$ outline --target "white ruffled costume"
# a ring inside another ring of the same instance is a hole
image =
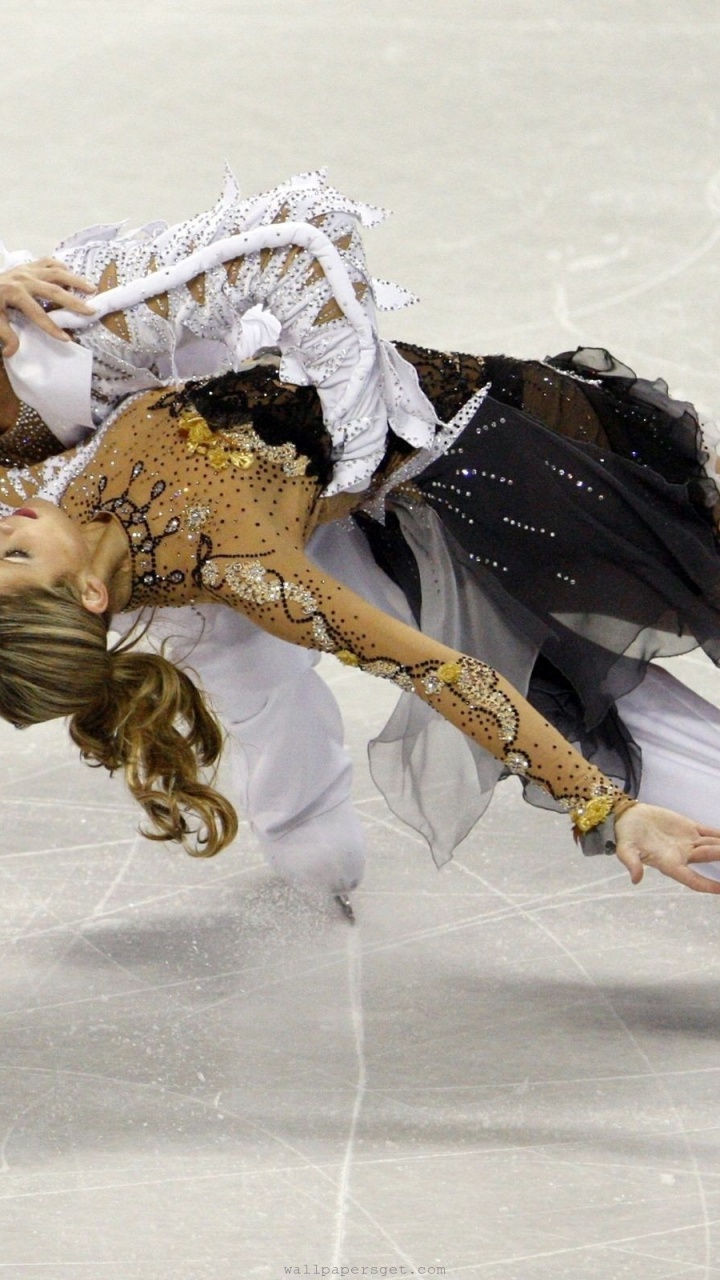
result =
[[[372,227],[387,216],[384,210],[346,198],[328,184],[323,171],[297,176],[267,193],[244,200],[229,169],[221,197],[211,210],[172,227],[157,222],[127,233],[118,225],[92,227],[62,242],[53,253],[75,272],[95,283],[112,267],[119,283],[93,300],[90,318],[59,310],[52,318],[76,335],[76,344],[59,344],[19,316],[20,349],[5,365],[17,397],[34,407],[56,436],[67,446],[77,443],[129,394],[239,368],[262,348],[280,348],[282,381],[316,387],[336,455],[335,472],[325,494],[364,490],[383,456],[388,426],[415,448],[432,447],[438,419],[411,366],[377,332],[376,310],[403,307],[416,300],[405,289],[370,278],[358,227]],[[119,310],[124,313],[130,340],[118,336],[97,320]],[[144,305],[148,299],[168,293],[167,315]],[[5,254],[5,267],[30,256]],[[199,290],[186,287],[200,275],[204,278]]]

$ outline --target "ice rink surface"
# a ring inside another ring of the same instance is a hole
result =
[[[234,848],[207,864],[141,840],[122,784],[81,767],[56,727],[0,734],[2,773],[0,1032],[0,1277],[23,1280],[278,1280],[287,1275],[440,1275],[457,1280],[689,1280],[720,1279],[720,902],[684,891],[654,874],[635,890],[617,863],[578,856],[564,821],[528,811],[508,785],[452,864],[439,873],[419,840],[393,820],[366,775],[364,741],[381,726],[393,694],[328,662],[327,674],[343,704],[371,855],[354,927],[273,881],[245,829]],[[79,226],[115,219],[180,218],[212,202],[227,158],[248,193],[322,164],[340,189],[394,209],[393,221],[367,236],[372,267],[421,294],[422,305],[385,321],[384,332],[438,345],[535,357],[583,343],[607,345],[645,376],[665,375],[675,392],[720,410],[718,287],[720,280],[720,12],[714,0],[174,0],[3,0],[0,42],[0,237],[41,253]],[[716,673],[691,657],[675,669],[711,697],[720,687]]]

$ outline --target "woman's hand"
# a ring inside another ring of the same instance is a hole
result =
[[[11,357],[18,349],[18,339],[10,324],[8,310],[14,308],[52,337],[61,341],[72,341],[71,336],[54,323],[48,314],[48,309],[63,307],[80,314],[93,314],[92,309],[76,293],[91,294],[95,292],[94,286],[71,272],[60,262],[49,258],[18,265],[0,273],[0,343],[3,357]]]
[[[702,893],[720,894],[720,883],[701,874],[690,865],[720,860],[720,830],[703,826],[671,810],[640,803],[628,809],[616,820],[615,829],[618,858],[628,870],[633,884],[637,884],[642,880],[645,866],[651,866],[689,888]]]

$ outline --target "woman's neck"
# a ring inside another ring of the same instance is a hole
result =
[[[132,566],[128,536],[122,524],[113,514],[100,513],[82,529],[92,558],[92,571],[107,585],[109,596],[109,610],[113,614],[122,610],[129,600],[132,590]]]

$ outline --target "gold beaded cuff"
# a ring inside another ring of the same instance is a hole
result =
[[[639,802],[616,789],[611,792],[596,796],[573,809],[570,814],[573,825],[573,835],[576,843],[582,843],[583,837],[601,827],[612,817],[613,822],[629,809]]]
[[[616,793],[615,805],[605,820],[588,831],[583,832],[576,826],[573,832],[575,840],[580,846],[584,855],[589,856],[600,854],[615,855],[617,847],[615,825],[616,819],[639,802],[624,793]]]
[[[616,802],[616,795],[610,794],[594,797],[573,809],[569,814],[574,827],[579,833],[583,834],[600,825],[611,813]]]

